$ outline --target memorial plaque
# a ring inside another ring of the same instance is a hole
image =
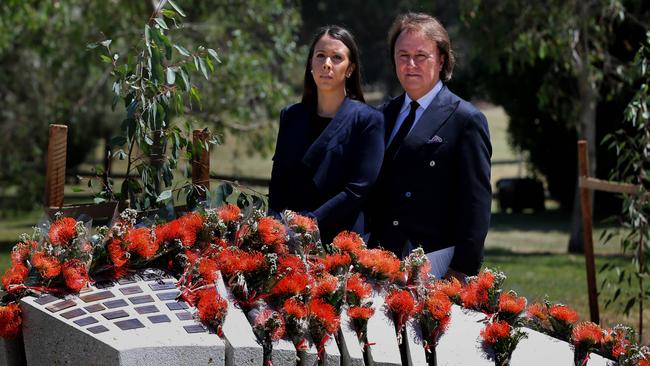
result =
[[[171,322],[170,318],[166,315],[162,314],[158,315],[150,316],[148,318],[151,322],[155,324],[158,323],[162,323]]]
[[[159,312],[158,308],[154,305],[146,305],[148,306],[136,307],[135,310],[138,314],[147,314]]]
[[[56,312],[72,307],[76,305],[76,302],[73,300],[65,300],[48,306],[47,305],[46,309],[51,312]]]
[[[207,331],[203,326],[199,324],[194,324],[196,325],[189,325],[183,326],[186,332],[191,334],[194,333],[202,333]]]
[[[136,282],[136,278],[135,280],[134,276],[125,276],[125,277],[118,279],[118,284],[122,285],[131,284]]]
[[[99,321],[97,319],[91,316],[88,317],[76,320],[73,322],[79,326],[84,326],[96,323]]]
[[[98,325],[98,326],[89,327],[88,330],[89,331],[94,334],[102,333],[108,331],[108,330],[109,329],[102,325]]]
[[[140,295],[142,296],[137,296],[128,298],[128,299],[132,304],[136,305],[146,303],[154,302],[154,299],[149,295]]]
[[[124,317],[128,317],[129,315],[128,313],[123,310],[120,310],[111,312],[103,313],[102,315],[103,317],[109,320],[111,320]]]
[[[91,313],[101,311],[106,309],[104,306],[98,303],[89,306],[85,306],[84,309],[89,312]]]
[[[40,305],[45,305],[49,303],[53,302],[60,299],[59,297],[54,296],[50,294],[46,294],[39,297],[39,298],[35,300],[35,304],[36,303]]]
[[[180,321],[192,320],[193,318],[192,314],[187,311],[183,311],[181,312],[176,312],[174,313]]]
[[[118,300],[114,300],[108,301],[103,303],[103,305],[109,309],[112,309],[127,306],[128,304],[125,300],[121,299],[116,299]]]
[[[136,286],[133,286],[122,288],[119,289],[122,294],[127,295],[131,295],[139,293],[142,293],[143,291],[139,286],[135,285]]]
[[[137,319],[126,319],[128,320],[116,321],[115,324],[117,326],[123,330],[128,330],[140,328],[144,328],[144,324],[142,323]]]
[[[157,293],[156,295],[159,299],[163,301],[174,300],[177,298],[180,293],[180,291],[172,291],[174,292],[169,292]]]
[[[188,309],[188,307],[187,303],[183,302],[168,302],[170,303],[165,303],[168,308],[172,311],[179,310]]]
[[[85,314],[87,313],[83,310],[79,308],[76,308],[76,309],[66,312],[59,314],[66,319],[71,319]]]
[[[162,283],[153,283],[149,284],[149,287],[154,291],[166,290],[175,289],[176,285],[172,282],[164,282]]]
[[[115,295],[110,291],[104,291],[100,292],[92,293],[91,294],[80,296],[79,298],[83,301],[87,303],[114,297]]]

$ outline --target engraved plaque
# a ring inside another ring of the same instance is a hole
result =
[[[89,331],[94,334],[102,333],[108,331],[108,330],[109,329],[102,325],[97,325],[99,326],[95,326],[87,328],[88,330]]]
[[[149,295],[140,295],[142,296],[137,296],[128,298],[128,299],[132,304],[136,305],[146,303],[154,302],[154,299]]]
[[[122,285],[135,283],[136,281],[134,277],[132,276],[126,276],[122,278],[121,277],[118,281],[118,284]]]
[[[177,316],[177,318],[182,321],[188,320],[192,320],[193,318],[192,314],[186,311],[181,311],[183,312],[177,312],[173,313]]]
[[[160,314],[160,315],[149,316],[148,318],[152,323],[157,324],[155,323],[171,322],[171,321],[168,316],[164,314]]]
[[[66,312],[59,314],[66,319],[71,319],[85,314],[87,313],[83,310],[79,308],[76,308],[76,309]]]
[[[168,308],[173,311],[178,310],[188,309],[188,305],[184,302],[168,302],[170,303],[165,303]]]
[[[128,316],[128,312],[127,314],[124,310],[118,310],[116,311],[104,313],[102,314],[106,319],[111,320]]]
[[[45,305],[52,302],[61,299],[57,297],[50,294],[46,294],[37,298],[34,302],[40,305]]]
[[[176,287],[176,285],[175,284],[171,282],[166,282],[168,283],[162,282],[164,283],[153,283],[149,284],[150,288],[154,291],[166,290],[175,289]]]
[[[93,293],[86,295],[80,296],[79,298],[83,301],[87,303],[114,297],[114,294],[110,291],[103,291],[99,292]]]
[[[126,319],[128,320],[116,321],[115,324],[117,326],[123,330],[128,330],[140,328],[144,328],[144,324],[143,324],[137,319]]]
[[[84,307],[85,310],[91,313],[104,310],[106,309],[104,306],[98,303],[88,306]]]
[[[183,326],[187,333],[199,333],[206,332],[206,330],[203,326],[199,324],[194,324],[196,325],[189,325]]]
[[[143,291],[139,286],[135,285],[136,286],[133,286],[122,288],[119,289],[122,294],[127,295],[131,295],[139,293],[142,293]]]
[[[175,291],[171,292],[167,292],[157,293],[156,295],[160,300],[165,301],[171,300],[175,300],[180,293],[180,291]]]
[[[48,306],[47,305],[46,309],[51,312],[56,312],[72,307],[76,305],[76,302],[73,300],[65,300]]]
[[[108,301],[103,303],[103,305],[110,309],[116,308],[123,307],[128,305],[126,301],[122,299],[116,299],[118,300],[114,300]]]
[[[76,320],[73,322],[79,326],[84,326],[96,323],[99,321],[97,319],[91,316],[89,317],[88,317]]]
[[[159,312],[158,308],[154,305],[145,305],[147,306],[136,307],[135,310],[139,314],[146,314]]]

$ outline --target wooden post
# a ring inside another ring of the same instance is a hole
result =
[[[66,163],[67,137],[68,126],[64,125],[53,124],[49,126],[48,150],[47,151],[45,192],[44,203],[45,207],[59,207],[63,206]]]
[[[599,314],[595,273],[595,266],[592,231],[592,211],[590,199],[590,189],[586,187],[580,186],[580,198],[583,228],[584,248],[584,253],[587,273],[587,277],[589,304],[591,321],[595,323],[599,323]],[[587,144],[585,140],[578,140],[578,146],[579,168],[579,176],[582,180],[588,177],[588,169]]]
[[[207,129],[197,129],[193,131],[193,138],[194,152],[192,162],[192,184],[203,187],[197,191],[201,200],[205,199],[210,188],[210,163],[209,150],[206,143],[209,140],[210,134]]]

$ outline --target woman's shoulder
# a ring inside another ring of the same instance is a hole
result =
[[[281,116],[283,119],[286,118],[290,118],[294,117],[298,115],[303,115],[303,114],[308,112],[309,108],[306,104],[302,102],[298,102],[287,106],[283,108],[281,112]]]
[[[355,112],[354,113],[357,117],[358,122],[365,125],[383,123],[383,113],[376,108],[363,102],[356,100],[350,100],[350,110]]]

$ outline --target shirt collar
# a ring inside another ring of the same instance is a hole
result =
[[[416,101],[419,103],[419,108],[423,108],[425,111],[433,100],[441,90],[443,86],[442,82],[439,80],[430,91]],[[406,92],[405,95],[404,102],[400,111],[400,114],[409,109],[410,109],[410,104],[412,100]]]

